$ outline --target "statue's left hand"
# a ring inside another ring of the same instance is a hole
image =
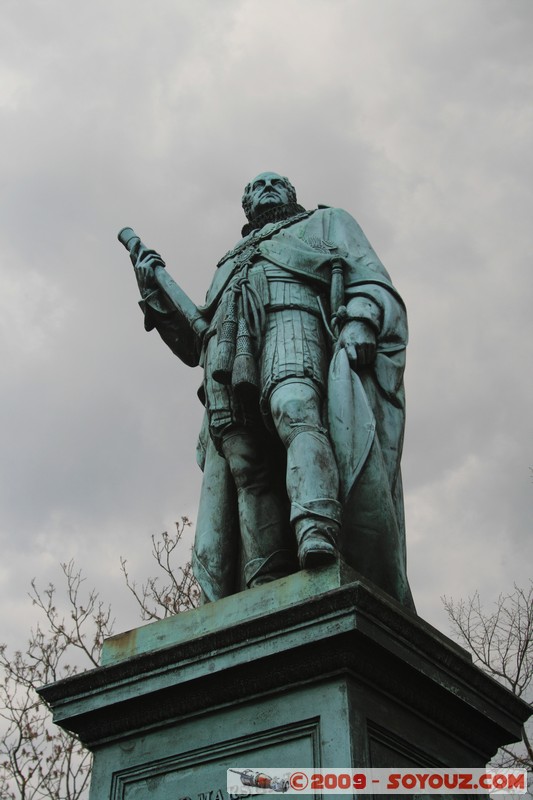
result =
[[[337,342],[336,349],[344,348],[351,366],[353,370],[371,364],[375,361],[377,344],[376,333],[373,327],[367,323],[361,320],[350,320],[343,326]]]

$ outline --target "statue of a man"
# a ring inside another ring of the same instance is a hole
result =
[[[219,261],[204,307],[196,308],[167,274],[160,256],[136,239],[129,246],[141,293],[146,329],[156,328],[167,345],[188,365],[200,364],[205,372],[200,395],[206,410],[198,451],[204,475],[193,557],[194,571],[208,601],[288,575],[300,568],[311,568],[330,563],[340,556],[404,605],[413,608],[406,575],[404,518],[400,466],[404,425],[403,373],[408,330],[404,306],[388,275],[356,221],[343,210],[323,206],[309,212],[297,204],[295,190],[288,179],[270,171],[258,176],[244,188],[243,206],[248,222],[237,245]]]

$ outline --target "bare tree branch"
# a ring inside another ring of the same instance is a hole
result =
[[[159,568],[161,574],[156,577],[148,577],[139,589],[136,581],[131,579],[127,567],[127,560],[121,557],[121,568],[128,588],[139,606],[142,620],[147,621],[159,620],[198,606],[200,601],[200,589],[193,575],[191,562],[187,561],[183,567],[175,564],[173,559],[177,557],[179,548],[183,553],[184,546],[183,537],[185,530],[192,524],[187,517],[182,517],[180,521],[175,523],[176,529],[174,536],[164,532],[158,537],[152,535],[152,554]]]
[[[444,596],[442,600],[454,633],[459,640],[473,655],[474,659],[485,672],[499,680],[517,696],[531,703],[533,699],[533,580],[527,590],[515,584],[513,593],[499,595],[492,612],[484,611],[478,592],[468,599],[455,601]],[[501,749],[493,762],[496,766],[533,769],[533,748],[531,744],[531,719],[523,729],[523,747],[515,745]]]
[[[104,604],[95,590],[85,590],[85,578],[71,561],[61,565],[65,586],[64,599],[59,603],[56,588],[52,583],[42,590],[33,579],[29,596],[40,613],[40,620],[31,631],[26,649],[9,654],[5,645],[0,644],[0,800],[81,800],[87,796],[91,765],[91,755],[75,737],[53,725],[48,708],[35,691],[38,687],[67,677],[87,668],[98,666],[103,640],[112,634],[114,624],[110,606]],[[193,576],[190,561],[182,567],[175,563],[179,554],[185,563],[187,553],[182,539],[184,531],[192,524],[184,517],[177,524],[174,536],[164,533],[159,537],[152,536],[152,553],[160,573],[158,577],[150,577],[138,589],[126,570],[126,559],[121,559],[121,566],[129,589],[139,606],[142,620],[159,619],[199,605],[200,590]]]

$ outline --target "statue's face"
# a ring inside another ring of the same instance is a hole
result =
[[[290,199],[289,190],[282,176],[275,173],[265,172],[257,176],[251,183],[250,200],[252,213],[254,216],[261,213],[269,208],[288,203]]]

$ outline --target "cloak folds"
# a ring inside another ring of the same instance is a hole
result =
[[[355,220],[342,209],[320,208],[311,214],[301,215],[291,224],[272,230],[262,229],[254,244],[262,258],[324,288],[325,294],[329,292],[332,257],[341,258],[344,266],[345,303],[359,296],[381,311],[376,362],[355,372],[351,369],[344,349],[332,352],[328,380],[327,419],[330,436],[339,469],[343,521],[339,542],[340,553],[348,564],[408,608],[414,609],[406,573],[405,530],[400,464],[405,420],[403,377],[407,339],[407,321],[403,302],[392,285],[389,275]],[[204,473],[193,556],[194,571],[208,602],[244,589],[235,487],[227,464],[215,449],[205,418],[198,447],[199,461]],[[240,268],[239,254],[254,243],[252,234],[221,261],[201,312],[207,320],[211,319],[222,295]],[[272,436],[272,447],[283,449],[277,437]],[[285,453],[279,452],[281,465]]]

